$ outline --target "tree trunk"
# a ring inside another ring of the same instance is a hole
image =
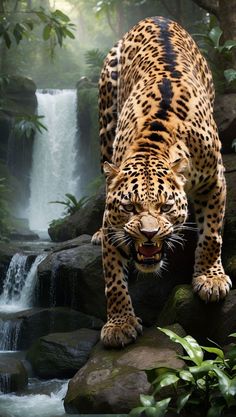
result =
[[[227,39],[231,39],[236,40],[236,0],[220,0],[219,3],[219,17],[220,25],[224,33],[224,38]]]

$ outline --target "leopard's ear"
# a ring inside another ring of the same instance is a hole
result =
[[[179,184],[183,186],[186,181],[186,175],[189,168],[189,151],[185,144],[181,141],[177,141],[174,145],[172,145],[169,151],[169,160],[172,171],[176,174],[176,178]]]
[[[110,162],[105,161],[103,165],[103,170],[106,177],[107,181],[109,181],[113,178],[119,173],[119,169],[113,164],[109,163]]]

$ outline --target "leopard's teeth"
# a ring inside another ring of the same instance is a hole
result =
[[[154,257],[155,257],[155,260],[160,260],[161,256],[161,253],[157,253]]]
[[[137,258],[139,261],[143,261],[144,260],[144,256],[141,254],[137,253]]]

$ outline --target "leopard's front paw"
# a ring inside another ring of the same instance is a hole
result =
[[[192,283],[194,292],[197,292],[201,299],[207,302],[211,302],[218,301],[221,299],[225,298],[229,291],[232,285],[230,278],[226,275],[223,274],[221,275],[209,277],[205,275],[195,276]]]
[[[120,316],[122,317],[111,318],[103,327],[101,333],[101,339],[103,343],[106,347],[112,347],[116,348],[123,347],[128,344],[134,342],[136,339],[138,334],[142,333],[141,319],[134,316]]]
[[[102,228],[101,228],[96,232],[94,233],[91,239],[91,243],[94,245],[101,245],[102,241]]]

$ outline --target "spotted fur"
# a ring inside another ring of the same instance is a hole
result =
[[[196,44],[187,32],[175,22],[161,17],[154,17],[141,21],[117,43],[107,56],[101,75],[99,100],[102,165],[107,178],[107,194],[102,231],[93,238],[95,242],[102,238],[103,263],[106,287],[108,321],[103,328],[101,338],[106,346],[123,346],[133,341],[142,330],[141,321],[135,316],[127,286],[129,260],[133,258],[136,268],[144,272],[157,272],[162,266],[164,248],[180,241],[179,232],[186,227],[188,208],[187,198],[193,200],[199,233],[193,278],[193,289],[204,301],[214,301],[225,297],[231,287],[231,281],[224,271],[221,261],[221,232],[225,206],[225,184],[219,140],[213,114],[214,89],[210,71]]]

